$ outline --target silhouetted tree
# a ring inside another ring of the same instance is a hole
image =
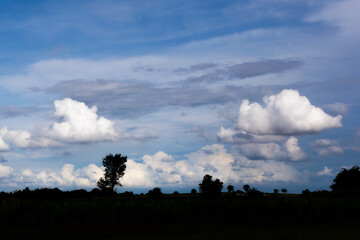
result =
[[[150,198],[155,199],[160,199],[162,195],[162,192],[160,188],[156,187],[153,189],[148,191],[148,194]]]
[[[192,189],[191,192],[192,195],[195,195],[197,193],[196,189]]]
[[[273,189],[274,193],[274,194],[278,194],[279,190],[280,189]]]
[[[343,168],[336,176],[334,180],[333,179],[333,184],[329,187],[331,188],[333,193],[337,195],[344,196],[360,196],[360,171],[359,166],[353,166],[352,168],[348,169]]]
[[[117,154],[113,155],[111,154],[107,154],[103,159],[103,165],[105,169],[104,172],[104,177],[100,179],[97,183],[97,185],[100,189],[105,190],[109,190],[113,192],[116,185],[121,186],[123,185],[120,182],[120,178],[123,177],[126,166],[125,164],[127,160],[127,156],[121,156],[121,154]]]
[[[234,186],[232,185],[228,185],[227,189],[228,191],[228,193],[234,193]]]
[[[306,189],[302,191],[301,196],[303,197],[307,197],[311,196],[311,191],[308,189]]]
[[[213,181],[211,176],[207,174],[207,175],[204,176],[203,179],[202,183],[199,184],[199,189],[203,196],[208,198],[217,197],[221,195],[221,191],[223,187],[223,182],[222,182],[218,179],[217,179]]]
[[[174,191],[173,194],[174,195],[179,195],[179,192],[178,191]]]
[[[252,197],[262,197],[263,195],[263,193],[257,189],[253,187],[251,188],[249,188],[247,192],[247,196]]]
[[[246,193],[248,193],[249,192],[250,186],[248,185],[244,185],[243,188]]]
[[[287,191],[287,189],[283,188],[282,187],[281,191],[284,195]]]

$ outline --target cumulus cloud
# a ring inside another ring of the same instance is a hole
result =
[[[13,169],[11,167],[5,166],[0,163],[0,178],[5,178],[10,176],[13,171]]]
[[[228,153],[224,146],[219,144],[214,144],[205,146],[195,152],[188,154],[185,159],[180,160],[176,160],[170,155],[162,151],[160,151],[152,155],[144,155],[141,161],[134,161],[132,158],[127,160],[124,178],[119,181],[126,187],[141,187],[197,185],[205,174],[209,174],[226,182],[241,182],[246,183],[279,181],[294,182],[302,181],[301,178],[302,174],[293,167],[283,162],[279,162],[271,160],[262,160],[252,161],[245,157],[238,156],[234,157],[232,154]],[[24,186],[59,187],[82,187],[91,188],[96,186],[96,182],[102,177],[104,168],[91,164],[82,168],[75,169],[74,165],[70,164],[64,164],[60,170],[45,171],[35,172],[30,169],[25,169],[20,173],[14,173],[12,168],[0,164],[0,177],[5,178],[7,183],[11,183],[15,186]]]
[[[333,117],[327,114],[320,108],[313,106],[305,96],[301,96],[297,90],[285,89],[276,95],[266,96],[263,99],[265,106],[263,107],[258,103],[250,103],[249,100],[243,100],[239,110],[238,120],[235,126],[236,130],[244,131],[252,134],[261,135],[297,135],[317,133],[327,128],[341,127],[342,126],[341,122],[342,116],[340,115]]]
[[[343,152],[343,150],[338,141],[329,139],[319,139],[315,141],[311,144],[315,147],[315,151],[320,155],[327,155],[342,154]]]
[[[114,122],[103,117],[99,117],[96,112],[97,112],[96,105],[90,108],[84,104],[86,103],[76,101],[69,98],[66,98],[62,100],[58,100],[54,102],[55,108],[54,116],[64,121],[57,122],[52,125],[46,134],[52,138],[67,142],[85,142],[110,141],[114,141],[118,136],[114,126]]]
[[[9,151],[10,149],[10,144],[20,148],[44,147],[50,147],[59,146],[62,145],[58,142],[48,138],[40,136],[33,137],[31,133],[29,131],[23,130],[10,130],[6,127],[2,127],[1,129],[0,127],[0,151]]]
[[[326,165],[323,170],[319,171],[317,174],[321,176],[331,176],[335,174],[332,173],[332,169],[329,169]]]
[[[9,151],[12,146],[23,148],[54,147],[64,146],[64,143],[72,142],[70,143],[78,142],[83,143],[105,141],[113,141],[117,139],[119,135],[115,129],[114,122],[103,117],[98,117],[96,105],[89,109],[83,102],[76,101],[69,98],[64,98],[66,99],[54,101],[55,108],[54,117],[60,120],[47,127],[43,126],[39,124],[34,134],[26,130],[11,130],[6,127],[0,128],[0,151]],[[142,136],[131,136],[136,139],[152,138],[157,136],[152,133],[152,135]]]
[[[254,143],[242,144],[238,147],[245,155],[251,159],[255,160],[262,159],[285,160],[297,161],[302,160],[306,158],[306,155],[299,147],[297,138],[291,137],[281,146],[273,142],[267,143]]]
[[[216,178],[218,178],[225,182],[245,182],[249,183],[267,181],[285,181],[296,182],[300,180],[300,173],[291,166],[284,163],[270,160],[262,160],[254,161],[250,160],[245,157],[235,157],[231,154],[227,152],[223,145],[217,144],[205,146],[195,152],[188,154],[186,159],[176,161],[173,157],[164,152],[160,151],[153,155],[145,155],[142,162],[136,162],[128,159],[126,172],[123,179],[124,185],[129,186],[147,187],[168,185],[197,184],[205,174],[209,174]]]
[[[290,137],[285,143],[285,148],[288,155],[291,160],[296,161],[303,160],[305,157],[306,159],[306,154],[303,152],[301,150],[298,144],[298,139],[294,137]]]
[[[33,171],[29,169],[22,170],[19,180],[33,185],[39,186],[50,186],[73,187],[96,187],[96,181],[100,179],[103,175],[103,168],[99,167],[94,164],[91,164],[80,169],[75,170],[74,165],[70,164],[65,164],[59,172],[50,172],[42,171],[38,173],[33,173]]]

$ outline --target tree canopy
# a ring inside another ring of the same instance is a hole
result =
[[[207,174],[207,175],[204,176],[203,179],[202,183],[199,184],[199,189],[203,196],[206,197],[217,197],[221,195],[221,191],[223,187],[223,182],[222,182],[218,179],[217,179],[213,181],[211,176]]]
[[[104,177],[100,178],[100,179],[97,183],[98,187],[103,190],[110,189],[113,191],[115,186],[123,186],[120,182],[120,177],[121,179],[124,175],[126,167],[127,156],[123,156],[120,154],[111,155],[113,154],[107,154],[103,159],[104,173]]]
[[[333,184],[329,187],[331,188],[333,193],[337,195],[350,196],[360,196],[360,171],[359,166],[353,166],[352,168],[348,169],[343,168],[336,176],[334,180],[333,179]]]

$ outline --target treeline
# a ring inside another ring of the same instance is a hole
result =
[[[127,191],[122,193],[118,193],[111,191],[102,190],[95,188],[90,191],[84,189],[80,189],[68,191],[63,191],[58,188],[39,188],[32,190],[27,187],[22,190],[16,190],[12,192],[0,192],[0,199],[4,200],[9,199],[59,199],[57,200],[66,199],[89,199],[109,197],[117,197],[115,196],[124,197],[132,197],[136,195],[131,191]]]

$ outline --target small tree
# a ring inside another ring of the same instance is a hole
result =
[[[221,191],[223,187],[223,182],[222,182],[218,179],[217,179],[213,181],[211,176],[207,174],[207,175],[204,176],[203,179],[202,183],[199,184],[199,189],[203,196],[206,197],[210,198],[214,197],[218,197],[221,195]]]
[[[273,189],[274,193],[274,194],[278,194],[279,190],[280,189]]]
[[[111,154],[107,154],[103,159],[104,173],[104,177],[100,178],[100,179],[97,183],[97,185],[100,189],[105,190],[109,190],[114,191],[114,187],[117,186],[115,185],[122,186],[119,179],[123,177],[126,166],[125,164],[127,160],[127,156],[121,156],[121,154],[117,154],[113,155]]]
[[[248,193],[250,188],[250,186],[246,184],[247,185],[243,185],[243,188],[246,193]]]
[[[194,195],[197,193],[196,189],[195,188],[191,190],[191,194]]]
[[[228,191],[228,193],[234,193],[234,186],[232,185],[228,185],[227,189]]]
[[[281,191],[284,195],[287,191],[287,189],[283,188],[282,187]]]

